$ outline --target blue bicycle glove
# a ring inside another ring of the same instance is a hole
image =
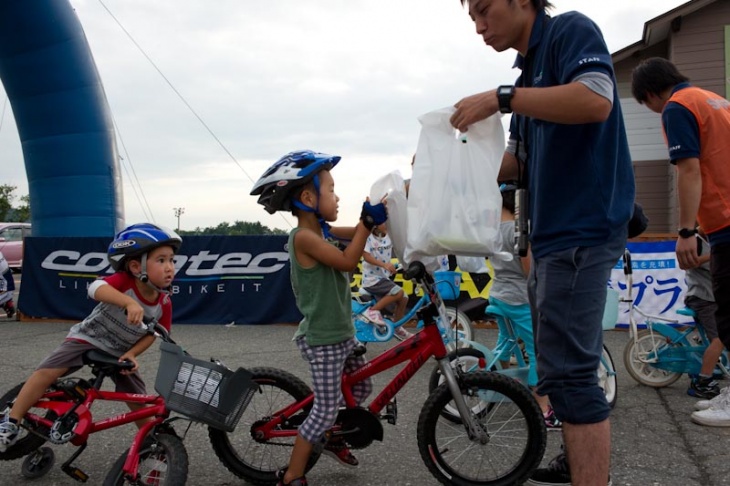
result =
[[[366,228],[370,231],[376,226],[382,224],[387,220],[387,212],[384,204],[380,203],[373,205],[368,201],[364,202],[360,218]]]

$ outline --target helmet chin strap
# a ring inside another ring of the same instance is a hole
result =
[[[149,279],[147,272],[147,253],[144,253],[141,258],[141,273],[135,275],[140,281],[149,287],[163,294],[168,295],[171,293],[169,288],[163,289],[153,284]]]
[[[329,225],[321,215],[319,211],[319,203],[320,181],[318,175],[313,176],[313,183],[315,187],[317,196],[317,200],[315,208],[308,206],[297,200],[292,198],[291,203],[297,208],[306,212],[313,213],[318,219],[319,224],[322,230],[323,236],[326,239],[330,239],[332,236],[329,230],[331,226]]]

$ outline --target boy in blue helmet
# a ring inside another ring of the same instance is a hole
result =
[[[135,364],[132,370],[112,377],[118,392],[146,394],[145,384],[138,372],[137,357],[153,343],[155,338],[139,326],[145,317],[155,319],[169,331],[171,324],[172,308],[168,290],[175,274],[173,259],[181,244],[181,239],[175,232],[150,224],[144,223],[130,226],[119,232],[109,246],[107,255],[114,274],[94,281],[88,288],[88,296],[100,302],[83,321],[73,326],[63,343],[44,359],[22,388],[10,411],[0,422],[0,452],[4,452],[18,440],[19,423],[30,408],[57,379],[82,367],[84,352],[91,350],[100,350],[117,357],[121,361],[130,361]],[[138,409],[144,405],[129,403],[130,410]]]
[[[360,221],[355,227],[332,228],[328,223],[337,219],[339,197],[335,194],[334,183],[330,170],[339,162],[340,157],[306,150],[288,153],[266,171],[254,186],[251,194],[259,196],[258,202],[270,213],[290,210],[299,222],[290,234],[288,244],[291,269],[291,281],[298,308],[304,316],[294,337],[303,358],[310,363],[314,393],[312,410],[299,429],[288,467],[280,470],[278,476],[280,485],[306,486],[307,482],[304,475],[309,457],[315,445],[324,443],[323,453],[334,458],[344,465],[357,467],[358,461],[350,452],[345,439],[328,439],[327,432],[335,423],[342,397],[341,386],[341,373],[356,370],[367,362],[365,358],[352,356],[351,352],[357,343],[351,316],[351,301],[349,273],[355,269],[360,259],[368,236],[376,226],[386,221],[384,204],[371,205],[368,201],[364,203]],[[370,380],[365,380],[353,387],[353,396],[360,403],[371,393],[372,387]],[[335,239],[350,240],[348,246],[342,250]]]

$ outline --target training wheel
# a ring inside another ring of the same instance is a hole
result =
[[[48,447],[42,447],[27,456],[23,462],[21,472],[24,477],[30,479],[35,479],[43,476],[51,469],[55,461],[55,455],[52,449]]]

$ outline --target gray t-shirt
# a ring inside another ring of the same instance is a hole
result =
[[[527,279],[523,271],[520,257],[515,253],[514,244],[514,221],[505,221],[500,224],[501,245],[502,250],[513,254],[514,258],[510,261],[506,261],[495,258],[490,259],[494,270],[494,276],[492,286],[489,295],[511,305],[519,305],[528,304],[527,289]]]
[[[702,265],[693,269],[688,269],[685,273],[685,278],[688,289],[686,296],[694,296],[710,302],[715,302],[712,286],[712,279],[710,271],[710,264],[707,262]],[[710,253],[710,247],[704,241],[700,240],[702,247],[702,256]]]

